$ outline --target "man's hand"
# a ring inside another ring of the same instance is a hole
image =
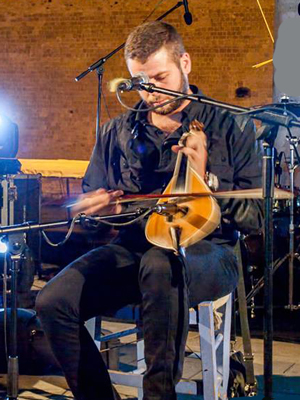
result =
[[[202,129],[204,125],[197,121],[193,121],[190,126],[190,132],[182,135],[181,141],[183,142],[184,146],[180,145],[172,146],[172,150],[177,153],[180,151],[185,154],[188,158],[190,162],[193,169],[203,178],[205,177],[207,162],[207,137]]]
[[[98,189],[98,190],[90,192],[80,195],[77,202],[73,205],[71,210],[73,215],[75,215],[79,213],[83,213],[87,215],[96,215],[117,214],[121,213],[122,208],[121,205],[116,203],[119,197],[123,195],[123,191],[119,190],[113,191],[107,191],[104,189]]]

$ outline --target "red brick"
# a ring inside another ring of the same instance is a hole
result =
[[[19,125],[20,133],[19,156],[25,158],[55,158],[88,159],[94,143],[97,91],[97,78],[94,72],[76,84],[73,78],[99,58],[106,55],[124,41],[131,29],[143,21],[157,3],[149,0],[117,0],[1,0],[0,5],[0,109]],[[193,70],[189,80],[198,84],[207,95],[223,101],[247,106],[271,102],[272,92],[273,66],[269,64],[259,69],[253,69],[252,65],[272,58],[273,47],[256,2],[219,0],[209,1],[189,0],[190,8],[194,21],[191,26],[184,25],[183,8],[177,10],[165,20],[176,26],[185,39],[187,50],[192,54]],[[109,93],[106,86],[107,82],[116,77],[128,75],[121,52],[106,63],[103,88],[111,117],[123,111],[115,96]],[[273,27],[274,0],[263,0],[262,5],[269,23]],[[251,88],[252,98],[244,99],[235,99],[235,90],[239,85]],[[150,18],[155,19],[176,2],[163,2]],[[106,121],[108,117],[103,102],[102,121]]]

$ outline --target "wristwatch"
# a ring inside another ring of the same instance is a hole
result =
[[[219,181],[217,176],[211,172],[207,171],[205,175],[205,182],[209,188],[213,191],[217,191],[219,187]]]

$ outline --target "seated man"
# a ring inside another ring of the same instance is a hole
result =
[[[147,369],[144,378],[144,400],[176,400],[175,385],[181,377],[185,345],[188,329],[188,308],[206,300],[213,300],[232,292],[237,285],[238,275],[233,249],[237,239],[237,229],[244,232],[255,231],[262,226],[261,204],[254,200],[241,200],[231,199],[221,201],[222,222],[215,232],[205,239],[187,247],[184,265],[173,251],[157,247],[147,241],[144,234],[145,221],[120,229],[118,235],[111,243],[91,251],[70,264],[45,286],[37,300],[37,309],[47,336],[54,353],[61,365],[76,400],[112,400],[114,397],[109,377],[100,354],[84,326],[85,321],[95,316],[115,311],[131,303],[142,303],[146,361]],[[165,95],[141,91],[141,100],[135,107],[135,111],[129,111],[106,123],[100,130],[83,183],[84,193],[74,208],[76,212],[91,214],[121,213],[122,206],[115,202],[122,194],[162,192],[172,176],[176,159],[176,152],[182,151],[199,175],[220,190],[245,189],[259,187],[261,183],[261,156],[256,142],[253,123],[244,117],[234,117],[225,111],[184,99],[162,104],[171,98]],[[188,76],[191,70],[190,56],[185,50],[181,37],[171,25],[161,22],[150,22],[137,27],[128,37],[125,48],[125,57],[129,71],[132,75],[144,72],[156,86],[186,93],[201,93],[197,87],[188,85]],[[185,147],[179,148],[177,144],[183,133],[188,132],[190,123],[196,120],[203,124],[204,130],[195,135],[188,136]],[[152,111],[151,106],[162,106]]]

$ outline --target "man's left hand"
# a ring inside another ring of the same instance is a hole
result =
[[[207,138],[203,130],[198,131],[194,130],[190,130],[192,131],[186,134],[187,138],[185,140],[185,146],[176,145],[172,146],[172,150],[176,153],[180,151],[187,156],[191,164],[191,167],[203,178],[205,177],[207,161],[208,154],[207,151]]]

